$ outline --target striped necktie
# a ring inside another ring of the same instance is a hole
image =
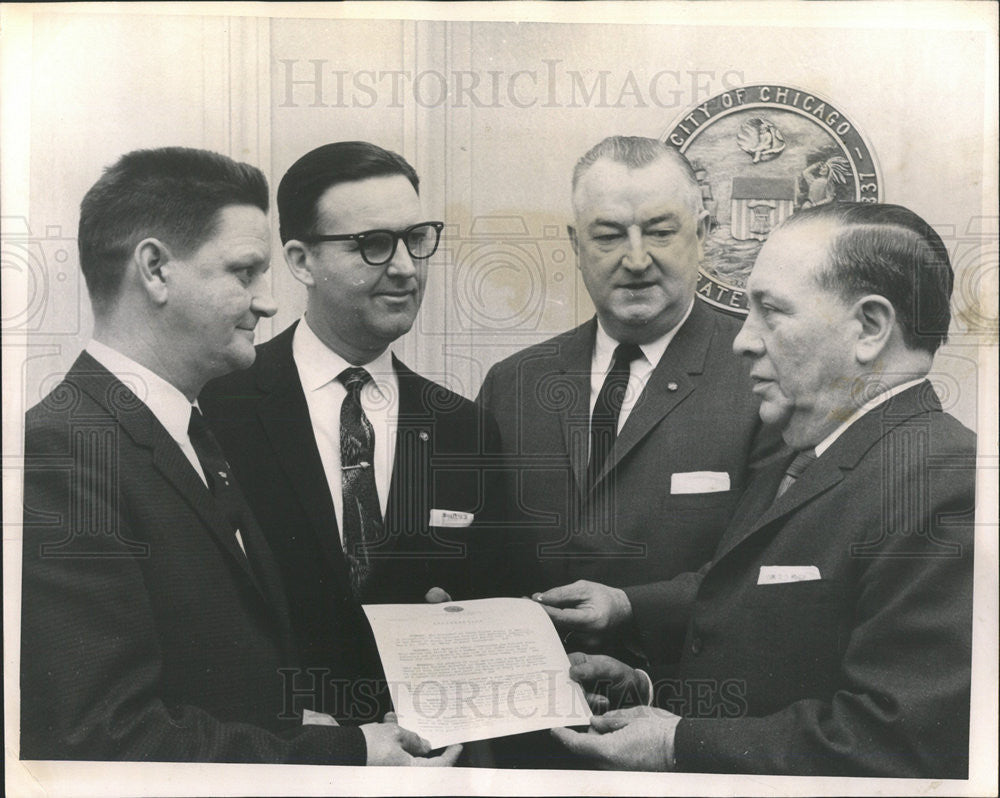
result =
[[[361,599],[372,574],[372,566],[367,546],[382,537],[383,519],[375,480],[374,465],[375,432],[361,405],[361,389],[373,378],[363,367],[350,367],[337,376],[348,391],[341,406],[340,435],[343,510],[342,523],[344,549],[349,566],[353,591],[356,598]]]
[[[775,500],[782,496],[798,479],[810,464],[816,460],[817,456],[813,447],[797,453],[789,465],[775,495]]]

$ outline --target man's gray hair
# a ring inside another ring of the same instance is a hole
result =
[[[693,212],[697,215],[704,209],[701,189],[693,168],[685,156],[672,146],[660,140],[646,137],[616,135],[605,138],[593,147],[578,160],[572,176],[572,190],[574,197],[579,182],[592,165],[599,160],[606,159],[622,164],[631,169],[640,169],[665,158],[677,165],[681,170],[690,189],[689,198]]]
[[[816,277],[824,289],[837,292],[844,300],[850,302],[865,294],[877,294],[889,300],[895,309],[904,341],[909,348],[923,350],[933,355],[946,340],[950,322],[950,303],[954,282],[954,275],[947,248],[938,234],[925,220],[912,211],[900,205],[851,202],[832,202],[796,212],[782,224],[778,231],[816,224],[830,224],[835,228],[828,247],[825,264]]]

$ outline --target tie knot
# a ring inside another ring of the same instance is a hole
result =
[[[368,382],[372,379],[370,375],[364,367],[349,367],[340,373],[337,378],[345,387],[349,392],[358,393],[364,386]]]
[[[615,349],[613,359],[615,365],[620,365],[625,366],[638,359],[643,356],[642,350],[638,345],[630,343],[619,343]]]
[[[817,459],[814,447],[798,452],[786,470],[786,475],[797,480],[810,464]]]

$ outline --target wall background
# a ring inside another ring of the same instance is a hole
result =
[[[945,17],[951,29],[926,18],[924,28],[798,24],[782,31],[746,23],[694,27],[663,14],[657,24],[379,20],[80,13],[70,10],[33,15],[30,42],[30,105],[18,122],[29,130],[28,201],[23,214],[4,212],[7,249],[19,228],[30,236],[27,269],[5,269],[5,279],[27,291],[23,310],[3,315],[6,338],[28,332],[29,359],[22,394],[29,407],[60,377],[90,335],[90,310],[75,258],[78,201],[106,165],[131,148],[180,144],[214,149],[261,166],[274,188],[288,166],[305,151],[331,140],[362,138],[402,153],[419,169],[426,216],[447,221],[446,240],[432,262],[428,291],[418,323],[395,349],[411,366],[472,397],[495,360],[591,316],[593,309],[576,271],[565,229],[569,216],[569,178],[576,159],[597,140],[612,133],[662,136],[687,107],[737,85],[770,82],[816,91],[840,107],[866,136],[882,168],[884,199],[908,205],[931,222],[949,243],[958,273],[953,341],[937,358],[938,386],[946,403],[966,424],[976,427],[979,333],[996,331],[995,305],[983,294],[996,276],[995,172],[988,168],[992,148],[987,59],[995,42],[954,15]],[[287,272],[277,243],[276,224],[272,279],[280,313],[258,333],[261,341],[290,324],[304,308],[304,290]]]

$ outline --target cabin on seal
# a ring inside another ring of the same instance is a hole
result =
[[[795,180],[790,178],[735,177],[732,182],[731,201],[731,236],[738,240],[756,239],[764,242],[771,231],[794,212],[795,196]]]

